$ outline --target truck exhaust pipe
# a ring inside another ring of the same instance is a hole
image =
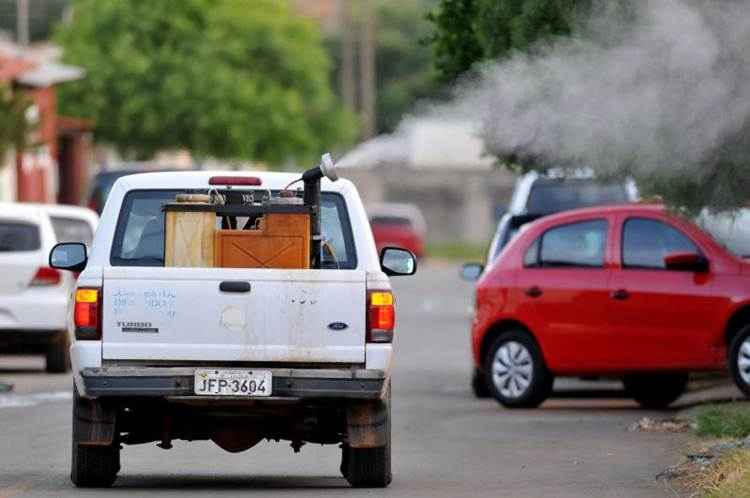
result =
[[[310,209],[311,239],[311,268],[319,268],[322,238],[320,220],[320,199],[321,193],[320,182],[323,177],[325,177],[332,181],[338,181],[338,174],[330,153],[326,153],[322,155],[320,165],[304,172],[302,176],[302,180],[304,184],[304,192],[303,203]]]

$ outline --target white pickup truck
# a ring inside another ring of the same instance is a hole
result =
[[[316,269],[298,269],[167,267],[164,263],[165,227],[163,205],[180,193],[211,193],[219,176],[225,187],[248,194],[251,190],[278,193],[300,175],[281,173],[170,172],[138,174],[119,178],[110,193],[89,255],[82,244],[58,244],[49,256],[52,267],[80,272],[71,321],[71,359],[75,382],[71,476],[73,483],[82,487],[112,485],[119,470],[121,446],[154,442],[168,450],[172,440],[211,440],[229,452],[245,451],[264,439],[290,441],[295,453],[306,442],[341,445],[342,453],[341,473],[353,486],[384,487],[391,481],[390,406],[390,370],[395,317],[389,275],[412,275],[417,266],[410,252],[388,247],[378,256],[365,211],[355,186],[347,180],[322,182],[319,209],[321,234],[329,249]]]

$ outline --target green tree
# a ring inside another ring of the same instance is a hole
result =
[[[429,13],[428,18],[434,25],[435,29],[430,38],[433,46],[435,65],[443,81],[453,81],[471,69],[474,64],[486,57],[485,52],[479,41],[478,32],[478,0],[441,0],[439,7],[436,11]]]
[[[429,16],[435,27],[432,38],[436,66],[445,80],[452,81],[470,69],[478,62],[501,58],[514,50],[525,51],[541,40],[556,36],[567,36],[572,32],[581,13],[590,11],[592,0],[441,0],[438,9]]]
[[[111,143],[133,157],[144,158],[163,148],[186,148],[199,156],[252,159],[277,164],[293,160],[308,160],[331,146],[348,142],[353,134],[352,120],[342,110],[331,90],[328,78],[329,62],[318,32],[311,23],[292,14],[286,2],[255,0],[246,3],[233,0],[184,0],[174,1],[124,0],[118,1],[74,0],[72,23],[61,27],[55,37],[63,47],[67,62],[84,67],[88,74],[83,80],[60,87],[60,106],[63,113],[95,118],[97,139]]]
[[[435,4],[434,0],[426,0],[406,2],[394,0],[387,0],[382,3],[378,10],[377,27],[376,69],[378,96],[376,104],[376,115],[378,132],[384,133],[393,131],[404,116],[412,110],[418,101],[441,97],[442,85],[438,84],[431,60],[431,48],[427,42],[431,27],[426,15]]]
[[[593,34],[599,29],[628,26],[638,15],[638,3],[626,0],[440,0],[439,6],[430,16],[434,30],[431,38],[436,69],[444,80],[452,82],[476,70],[486,61],[502,60],[516,53],[543,54],[547,42],[559,37]],[[600,177],[634,175],[643,196],[661,196],[669,204],[694,213],[706,206],[716,210],[729,210],[747,203],[750,181],[750,125],[745,125],[733,136],[716,145],[699,164],[673,165],[674,158],[667,156],[655,159],[653,164],[627,164],[621,157],[615,165],[589,164]],[[510,151],[492,150],[501,164],[517,171],[542,170],[561,164],[553,158],[540,158],[525,150]],[[616,30],[595,37],[602,48],[618,44],[621,34]],[[592,18],[607,18],[619,20],[617,24],[610,23],[600,26],[586,22]],[[665,150],[670,150],[673,129],[665,129],[662,138]],[[726,54],[725,61],[745,60],[735,54]]]
[[[26,118],[26,112],[30,105],[30,101],[19,92],[11,92],[7,85],[0,85],[0,168],[5,164],[3,160],[8,152],[14,149],[18,151],[23,151],[29,145],[28,140],[32,127]]]
[[[422,100],[442,97],[443,86],[437,80],[437,75],[431,61],[431,48],[428,41],[432,27],[426,15],[437,5],[437,0],[376,0],[376,37],[375,41],[376,65],[376,129],[378,133],[387,133],[394,130],[405,114],[413,110],[416,103]],[[328,48],[335,62],[331,74],[332,79],[337,80],[341,64],[341,33],[336,33],[328,39]],[[353,10],[354,22],[352,29],[357,30],[359,21],[355,2]]]

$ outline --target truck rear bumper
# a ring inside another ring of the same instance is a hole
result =
[[[382,370],[350,369],[290,369],[268,368],[272,375],[272,398],[264,397],[233,397],[233,399],[260,401],[266,399],[281,400],[333,398],[356,399],[380,399],[386,379],[386,372]],[[81,371],[81,375],[87,397],[172,397],[204,399],[223,398],[227,397],[199,396],[194,395],[194,373],[196,369],[191,367],[104,367],[100,368],[86,368]]]

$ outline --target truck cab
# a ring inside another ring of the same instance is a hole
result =
[[[89,254],[81,244],[60,244],[50,253],[52,266],[80,272],[70,325],[71,355],[75,386],[72,479],[77,486],[107,486],[113,484],[120,467],[120,446],[153,442],[168,450],[172,440],[211,440],[229,452],[245,451],[264,439],[289,440],[296,453],[305,442],[342,445],[342,474],[354,486],[387,486],[390,481],[390,375],[395,315],[389,276],[413,274],[417,267],[413,255],[402,249],[386,248],[378,255],[365,211],[355,186],[350,181],[322,179],[318,206],[311,212],[319,218],[320,234],[313,238],[313,248],[322,247],[310,268],[278,268],[270,261],[254,261],[252,267],[174,266],[165,263],[165,206],[180,196],[216,196],[239,199],[275,199],[281,195],[302,197],[301,187],[290,188],[300,175],[285,173],[217,173],[198,171],[135,174],[123,177],[113,185]],[[177,233],[169,244],[189,250],[209,240]],[[297,250],[286,237],[264,239],[274,254]],[[216,215],[217,230],[228,223],[223,215]],[[251,224],[240,217],[233,225]]]

